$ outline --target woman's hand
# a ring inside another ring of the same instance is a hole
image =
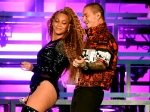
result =
[[[24,98],[20,98],[19,101],[24,104],[26,104],[28,99],[29,99],[29,96],[28,96]]]
[[[23,61],[25,62],[21,62],[21,68],[26,71],[32,71],[34,67],[33,64],[32,64],[29,62]]]
[[[86,61],[84,60],[85,59],[80,56],[79,59],[75,59],[73,62],[73,66],[75,67],[79,67],[83,68],[86,64]]]

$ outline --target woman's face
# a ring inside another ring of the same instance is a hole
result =
[[[52,24],[53,26],[53,33],[55,33],[57,35],[62,35],[67,34],[65,33],[69,30],[70,24],[69,18],[66,14],[62,13],[58,13],[58,15],[57,13],[54,19]]]

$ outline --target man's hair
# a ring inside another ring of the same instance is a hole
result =
[[[94,14],[95,13],[100,12],[103,20],[105,20],[104,11],[103,7],[98,3],[91,3],[87,4],[84,8],[89,7],[91,7],[91,8]]]

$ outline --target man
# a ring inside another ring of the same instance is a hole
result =
[[[74,93],[72,100],[71,108],[71,112],[99,112],[99,107],[102,102],[104,96],[104,92],[103,89],[108,90],[109,90],[110,87],[112,83],[116,68],[117,62],[118,45],[117,44],[112,34],[108,31],[104,16],[104,11],[101,5],[97,3],[91,3],[87,5],[86,5],[83,10],[83,20],[86,25],[87,29],[87,38],[83,52],[85,53],[79,58],[81,59],[75,59],[73,62],[73,66],[76,67],[80,67],[82,70],[78,78],[78,80]]]

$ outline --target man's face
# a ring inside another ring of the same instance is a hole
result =
[[[98,25],[98,21],[97,14],[92,12],[92,11],[91,7],[85,7],[83,10],[82,17],[83,15],[83,21],[86,25],[86,26],[88,29],[94,27],[96,27]]]

